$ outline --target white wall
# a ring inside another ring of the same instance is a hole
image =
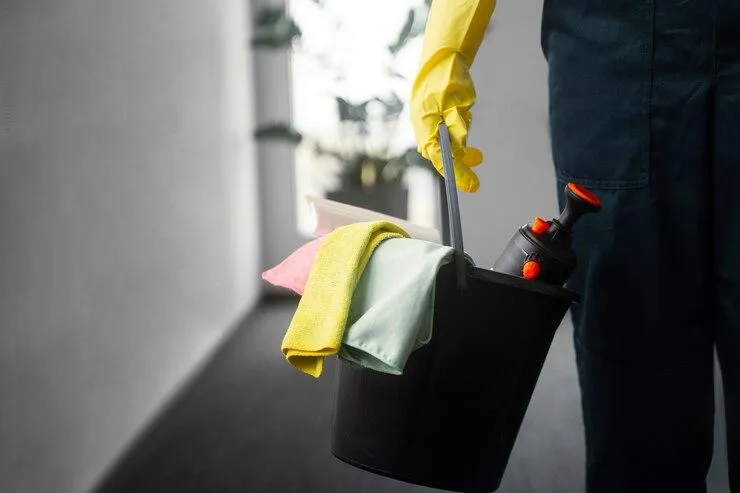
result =
[[[0,491],[7,493],[86,492],[157,409],[254,302],[258,293],[258,222],[251,129],[248,25],[242,1],[160,0],[1,0],[0,5],[0,391]]]
[[[281,142],[265,140],[256,145],[259,167],[258,177],[260,194],[261,225],[260,234],[265,246],[261,260],[261,269],[271,268],[283,260],[301,245],[310,239],[298,232],[298,214],[294,147]],[[278,122],[288,122],[292,120],[291,108],[292,102],[291,65],[290,52],[284,48],[274,49],[261,48],[253,50],[255,67],[254,78],[255,91],[258,96],[255,102],[256,117],[260,125]],[[255,12],[260,8],[285,8],[289,0],[248,0]],[[263,283],[262,289],[268,294],[285,293],[282,289]]]

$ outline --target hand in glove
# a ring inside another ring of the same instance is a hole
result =
[[[443,167],[438,139],[438,126],[442,121],[448,126],[451,139],[457,187],[464,192],[476,192],[479,187],[478,177],[471,168],[481,164],[483,157],[481,150],[467,146],[468,131],[472,121],[471,112],[476,96],[474,85],[469,72],[470,68],[479,48],[496,4],[496,0],[433,0],[426,26],[421,64],[413,85],[411,97],[411,116],[419,152],[427,159],[431,160],[436,169],[443,175]]]

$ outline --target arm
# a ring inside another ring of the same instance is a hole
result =
[[[442,173],[442,166],[437,137],[437,127],[442,120],[448,125],[452,139],[452,146],[456,168],[456,177],[460,190],[474,193],[479,187],[478,178],[470,168],[482,163],[482,155],[479,150],[467,147],[467,133],[472,120],[470,110],[475,101],[476,94],[469,71],[480,46],[496,5],[496,0],[433,0],[426,26],[420,67],[412,87],[411,104],[411,114],[419,152],[426,158],[431,160],[438,171]]]

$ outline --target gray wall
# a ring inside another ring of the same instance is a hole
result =
[[[547,123],[547,67],[540,49],[539,34],[542,5],[542,0],[499,2],[491,25],[492,29],[480,49],[472,70],[478,96],[473,112],[473,123],[470,136],[470,144],[481,148],[484,154],[484,164],[477,168],[482,186],[477,193],[460,195],[466,249],[473,255],[479,265],[491,265],[517,227],[529,221],[536,215],[557,216],[557,207],[555,181],[550,152]]]
[[[243,5],[239,0],[206,1],[196,0],[0,0],[0,396],[0,491],[7,493],[77,493],[86,491],[156,410],[253,303],[257,294],[258,229],[251,127],[251,95]]]

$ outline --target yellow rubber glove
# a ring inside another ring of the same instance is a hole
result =
[[[480,46],[496,5],[496,0],[433,0],[425,29],[421,64],[412,88],[410,111],[419,151],[425,158],[431,160],[438,172],[444,174],[438,139],[438,126],[443,120],[450,129],[457,187],[464,192],[476,192],[479,187],[479,178],[471,168],[480,164],[484,158],[480,150],[467,146],[468,131],[472,121],[471,112],[476,96],[474,85],[469,71]]]

